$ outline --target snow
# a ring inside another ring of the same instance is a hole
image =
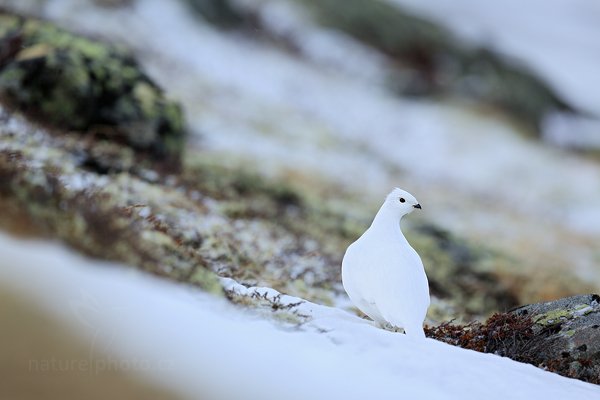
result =
[[[237,0],[238,5],[252,11],[258,10],[257,16],[267,30],[274,33],[285,40],[306,58],[337,74],[344,74],[379,85],[385,84],[383,79],[391,68],[389,60],[373,49],[351,39],[337,31],[316,26],[310,19],[309,12],[293,1],[270,0]]]
[[[600,116],[600,93],[596,88],[600,87],[600,78],[597,72],[597,66],[600,62],[600,23],[600,4],[594,0],[531,0],[524,2],[517,0],[507,0],[500,2],[493,2],[473,0],[387,0],[434,19],[464,39],[478,45],[494,48],[501,53],[513,58],[533,69],[558,90],[560,94],[581,109]]]
[[[143,218],[148,218],[151,214],[151,207],[147,206],[143,207],[140,207],[138,213],[139,216]]]
[[[457,105],[399,98],[385,89],[386,58],[341,35],[313,26],[282,2],[265,0],[265,22],[300,45],[301,55],[240,35],[220,32],[199,22],[177,1],[144,0],[123,9],[99,9],[91,1],[54,0],[44,2],[45,16],[69,27],[122,41],[134,49],[151,75],[184,104],[192,131],[198,134],[207,152],[256,160],[265,173],[317,176],[356,194],[362,205],[375,204],[394,185],[410,188],[422,202],[427,216],[461,234],[510,249],[508,253],[531,258],[539,265],[568,265],[593,282],[598,282],[596,242],[600,236],[600,168],[597,162],[556,150],[524,137],[505,120]],[[18,242],[0,235],[0,285],[20,292],[86,338],[99,337],[98,347],[114,352],[124,361],[146,360],[151,367],[139,371],[193,399],[209,392],[216,398],[503,398],[600,398],[599,389],[499,357],[454,348],[431,340],[412,341],[402,335],[383,331],[341,310],[304,302],[294,309],[307,319],[300,328],[264,320],[263,314],[237,308],[222,300],[148,277],[136,271],[78,257],[54,245]],[[599,6],[592,0],[505,2],[394,0],[442,21],[467,40],[491,46],[540,72],[566,98],[583,109],[598,112],[600,79],[594,68],[600,58]],[[555,114],[547,120],[547,140],[560,144],[574,129],[588,136],[581,143],[598,140],[596,119]],[[270,288],[246,288],[229,280],[227,288],[241,295],[279,296]],[[73,175],[64,183],[76,189],[92,184],[86,176]],[[281,296],[278,300],[295,304],[298,299]],[[25,1],[7,1],[25,7]],[[205,227],[220,222],[211,218]],[[90,310],[82,320],[81,309]]]
[[[581,150],[600,149],[600,119],[566,113],[557,112],[549,115],[544,119],[542,129],[544,140],[560,147],[577,149]]]
[[[356,399],[373,398],[388,399],[528,399],[600,398],[600,387],[563,377],[501,357],[457,348],[430,339],[413,340],[401,334],[382,330],[359,318],[337,309],[304,302],[297,306],[297,313],[308,316],[308,321],[293,330],[289,325],[266,320],[255,312],[238,308],[223,300],[180,285],[165,282],[121,266],[82,258],[55,244],[19,241],[0,233],[0,286],[28,298],[38,307],[90,342],[92,351],[102,349],[109,352],[118,363],[188,398],[243,399],[329,399],[333,398]],[[229,280],[226,287],[241,294],[256,292],[272,299],[278,295],[273,289],[243,287]],[[281,303],[296,303],[298,299],[281,295]]]
[[[70,175],[65,174],[61,175],[60,179],[62,184],[68,189],[74,191],[81,191],[86,189],[90,189],[103,186],[107,184],[108,178],[104,176],[98,176],[97,174],[82,172],[74,173]]]
[[[600,62],[600,24],[600,7],[595,0],[537,0],[525,2],[514,0],[499,2],[485,2],[474,0],[443,1],[401,0],[387,0],[433,20],[448,28],[459,37],[473,45],[494,49],[517,65],[521,65],[533,71],[555,90],[561,97],[584,115],[576,115],[559,113],[548,115],[542,126],[542,134],[547,142],[567,148],[580,149],[600,148],[599,138],[600,126],[600,78],[597,73],[597,66]]]
[[[540,217],[559,215],[561,219],[580,221],[569,200],[552,195],[567,185],[572,196],[592,206],[600,201],[600,191],[588,182],[600,182],[600,171],[596,164],[568,156],[559,157],[556,152],[524,139],[504,121],[480,117],[469,111],[452,105],[402,99],[390,93],[381,85],[349,73],[334,74],[329,69],[299,60],[275,48],[234,35],[227,35],[200,24],[175,2],[146,1],[112,14],[69,0],[54,0],[48,4],[48,15],[92,33],[101,32],[124,41],[140,51],[142,57],[147,59],[149,54],[160,54],[161,61],[147,60],[147,65],[159,80],[185,102],[193,130],[202,133],[204,145],[214,152],[237,152],[264,161],[264,169],[298,168],[319,173],[350,187],[365,189],[372,193],[387,192],[400,178],[430,186],[448,185],[453,193],[459,190],[473,194],[492,192],[505,204],[513,203],[512,188],[527,188],[526,204],[520,202],[523,209]],[[599,231],[591,225],[582,227],[576,222],[572,227]],[[149,33],[161,30],[159,37]],[[174,74],[179,74],[181,80],[173,80]],[[354,57],[346,61],[352,65]]]

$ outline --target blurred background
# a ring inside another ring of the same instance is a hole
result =
[[[101,174],[122,183],[124,173],[181,194],[183,198],[168,204],[159,193],[150,208],[167,227],[163,231],[190,229],[204,240],[182,239],[211,272],[243,284],[266,286],[316,302],[353,311],[339,283],[339,264],[344,248],[364,230],[386,194],[396,185],[413,193],[423,206],[423,212],[412,216],[403,229],[426,262],[434,301],[428,322],[434,324],[453,319],[469,321],[522,304],[597,291],[600,286],[600,127],[600,4],[592,0],[473,1],[353,0],[0,0],[4,13],[41,18],[67,31],[126,48],[167,97],[181,103],[186,131],[181,170],[169,180],[151,179],[133,169]],[[13,186],[2,191],[5,212],[1,227],[12,235],[57,239],[86,254],[136,265],[162,276],[173,277],[160,257],[149,267],[142,258],[130,258],[136,247],[122,251],[85,240],[76,231],[23,206],[24,199]],[[3,106],[3,131],[22,129],[9,121],[14,110]],[[135,199],[127,198],[122,205],[151,204],[143,191]],[[187,212],[169,220],[170,206]],[[7,42],[4,37],[0,58],[6,66]],[[81,214],[88,225],[92,220],[76,210],[63,221]],[[12,146],[3,134],[0,149]],[[5,259],[0,266],[9,270],[12,260]],[[178,275],[174,280],[193,281]]]

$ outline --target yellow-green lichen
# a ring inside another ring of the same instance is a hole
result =
[[[572,337],[576,332],[575,330],[569,330],[565,332],[564,331],[563,335],[568,337]]]
[[[573,311],[566,309],[557,309],[544,313],[534,316],[533,320],[536,324],[544,326],[555,324],[565,320],[573,318]]]
[[[190,277],[188,278],[187,282],[191,283],[200,287],[205,291],[211,293],[219,295],[223,295],[223,289],[218,276],[213,272],[203,267],[197,267],[194,271]]]

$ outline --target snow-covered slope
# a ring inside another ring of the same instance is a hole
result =
[[[600,93],[597,89],[600,85],[600,79],[597,73],[597,66],[600,61],[600,23],[600,5],[595,0],[532,0],[525,2],[514,0],[498,2],[485,2],[474,0],[437,0],[433,1],[411,0],[388,0],[432,19],[439,23],[448,27],[461,37],[477,45],[494,48],[499,52],[517,60],[533,69],[544,78],[571,102],[580,108],[600,115]]]
[[[532,70],[552,87],[570,104],[587,116],[577,116],[560,113],[549,115],[543,125],[542,133],[547,141],[561,146],[583,149],[600,147],[600,93],[600,78],[597,72],[597,66],[600,62],[600,5],[595,0],[539,0],[523,2],[516,0],[493,2],[470,0],[449,1],[388,0],[447,27],[457,35],[474,45],[493,49],[507,58]]]
[[[343,311],[306,302],[296,306],[298,314],[305,315],[306,322],[300,326],[267,320],[260,315],[233,307],[224,300],[150,277],[132,269],[82,258],[56,245],[18,241],[0,234],[0,287],[18,293],[89,341],[91,352],[104,350],[131,369],[189,398],[240,399],[481,399],[600,399],[600,387],[566,378],[504,358],[457,348],[431,340],[413,341],[401,334],[384,331]],[[239,292],[256,290],[268,297],[276,295],[270,290],[238,288],[232,281],[229,285]],[[280,299],[283,304],[299,301],[285,296]]]

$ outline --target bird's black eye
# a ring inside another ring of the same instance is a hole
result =
[[[399,197],[399,201],[402,203],[406,202],[405,201],[405,199],[401,197],[400,199]]]

